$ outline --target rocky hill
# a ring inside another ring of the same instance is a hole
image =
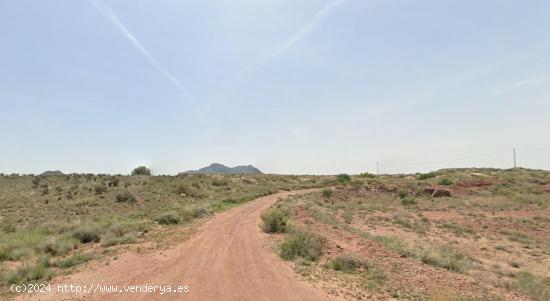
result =
[[[196,170],[192,170],[184,172],[186,174],[202,174],[200,173],[207,174],[263,174],[260,170],[255,167],[251,165],[242,166],[228,167],[222,164],[214,163],[206,167]]]

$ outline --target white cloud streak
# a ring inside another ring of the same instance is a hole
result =
[[[99,0],[90,0],[93,5],[97,8],[99,12],[107,18],[117,29],[145,58],[152,66],[156,69],[170,82],[187,97],[191,100],[192,96],[188,89],[158,61],[128,29],[117,16],[111,8],[106,5],[103,1]]]
[[[519,90],[535,87],[550,82],[550,76],[541,76],[539,77],[533,77],[520,80],[509,84],[503,87],[498,88],[491,91],[492,94],[498,95],[515,92]]]
[[[292,36],[276,45],[262,54],[257,58],[249,64],[247,70],[251,70],[255,69],[259,66],[268,61],[273,59],[279,55],[292,47],[301,40],[308,34],[315,29],[318,25],[326,16],[349,0],[333,0],[320,9],[314,16],[311,20],[310,20],[303,26]]]
[[[531,86],[541,84],[550,81],[550,77],[533,77],[535,78],[530,78],[518,81],[514,83],[510,86],[513,89],[517,89],[522,88],[526,86]]]
[[[3,115],[0,115],[0,121],[11,123],[16,123],[20,124],[33,125],[37,123],[31,120],[12,117],[7,116]]]

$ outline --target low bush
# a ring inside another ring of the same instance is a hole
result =
[[[108,234],[111,234],[116,237],[121,237],[129,231],[128,226],[125,226],[117,223],[113,223],[115,224],[112,224],[108,231]]]
[[[266,212],[261,217],[263,221],[262,228],[264,232],[269,233],[283,233],[287,232],[289,228],[288,219],[288,213],[284,210],[280,208],[274,208]]]
[[[208,215],[208,211],[204,208],[195,208],[193,211],[193,218],[201,218],[207,215]]]
[[[219,187],[220,186],[227,186],[228,184],[228,182],[224,180],[214,180],[213,182],[212,180],[212,185],[215,186]]]
[[[181,221],[181,219],[176,213],[172,212],[166,212],[156,217],[155,220],[156,221],[160,224],[164,225],[179,224]]]
[[[126,202],[131,203],[136,201],[135,197],[129,192],[127,191],[125,192],[123,192],[116,195],[116,201],[119,202]]]
[[[417,200],[412,197],[406,197],[401,199],[401,204],[405,206],[414,205],[418,202],[415,201]]]
[[[183,184],[179,184],[174,190],[174,193],[178,195],[191,195],[191,190],[188,186]]]
[[[354,272],[359,269],[367,266],[366,262],[354,256],[348,255],[339,256],[334,259],[326,264],[327,267],[336,271],[341,271],[345,273],[350,273]]]
[[[239,203],[239,201],[234,199],[224,199],[222,202],[226,204],[235,204]]]
[[[43,229],[48,233],[51,234],[61,234],[66,233],[71,231],[76,226],[72,223],[64,222],[65,221],[51,220],[53,221],[48,221],[42,224],[41,227]]]
[[[100,195],[106,192],[107,192],[107,187],[103,185],[97,185],[95,186],[94,187],[94,191],[96,195]]]
[[[120,179],[116,177],[111,177],[108,182],[108,186],[111,187],[118,187],[120,182]]]
[[[86,262],[92,259],[93,258],[91,255],[79,253],[64,259],[62,259],[58,261],[53,263],[54,266],[65,269],[73,267]]]
[[[328,198],[330,198],[332,196],[333,192],[333,190],[329,189],[324,189],[322,192],[323,197]]]
[[[341,183],[349,182],[351,179],[351,177],[349,175],[345,174],[340,174],[336,176],[336,180]]]
[[[532,298],[541,301],[550,300],[550,277],[547,277],[535,275],[528,272],[519,272],[516,276],[512,283],[508,284],[509,288],[519,291]]]
[[[47,261],[40,260],[34,265],[25,264],[19,267],[14,271],[9,272],[6,276],[6,281],[11,284],[20,284],[43,279],[50,279],[54,275],[47,269],[48,263]]]
[[[435,173],[423,173],[425,174],[421,174],[417,175],[417,179],[420,180],[425,180],[429,179],[434,178],[437,176]]]
[[[55,236],[51,236],[44,241],[40,244],[40,250],[45,253],[54,256],[66,255],[69,251],[78,247],[78,242],[74,240],[63,239]]]
[[[376,176],[376,175],[366,172],[364,173],[359,174],[359,177],[364,178],[375,178]]]
[[[314,261],[318,260],[323,253],[327,241],[322,237],[315,234],[296,229],[287,235],[280,248],[280,256],[286,260],[292,260],[298,257],[302,258],[306,260]]]
[[[439,180],[438,184],[441,185],[448,186],[453,184],[453,181],[448,178],[443,178]]]
[[[472,261],[470,257],[463,253],[457,250],[447,246],[418,246],[420,245],[410,246],[400,238],[391,236],[379,236],[363,233],[362,234],[366,237],[380,243],[385,247],[407,257],[415,258],[423,263],[447,269],[448,270],[461,273],[466,273],[471,266]]]
[[[471,259],[463,253],[450,247],[430,248],[417,247],[414,253],[414,257],[418,258],[421,262],[446,269],[455,272],[463,273],[467,272],[471,265]]]
[[[0,243],[0,260],[17,260],[28,257],[32,256],[34,253],[33,249],[29,248],[29,247],[10,244],[6,244],[2,243],[1,245]]]
[[[136,242],[137,238],[137,232],[135,229],[144,226],[139,224],[136,228],[136,225],[131,226],[129,225],[123,225],[118,223],[114,223],[109,229],[106,235],[102,238],[101,243],[101,247],[107,247],[122,244],[127,244]]]
[[[401,199],[406,198],[409,194],[409,192],[405,190],[401,189],[397,192],[399,198]]]
[[[121,236],[118,236],[110,232],[106,235],[105,235],[101,241],[101,246],[104,247],[108,247],[116,245],[124,244],[128,244],[135,243],[137,240],[137,234],[134,232],[130,232],[125,234]]]
[[[101,238],[101,231],[98,226],[92,225],[82,225],[73,231],[73,237],[77,239],[82,243],[99,242]]]

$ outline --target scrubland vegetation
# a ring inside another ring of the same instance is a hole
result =
[[[0,176],[0,280],[4,288],[2,297],[7,296],[5,289],[9,284],[48,280],[56,275],[70,273],[84,263],[116,254],[126,248],[163,248],[185,239],[187,231],[213,214],[276,191],[306,188],[320,188],[314,192],[282,199],[262,215],[262,230],[272,236],[280,258],[292,263],[298,275],[331,294],[355,300],[550,300],[550,172],[519,169],[509,170],[483,169],[442,170],[426,174],[376,176],[368,173],[352,176],[343,174],[331,177],[252,175],[208,175],[150,176],[147,168],[138,168],[129,176],[98,175]]]
[[[143,166],[133,171],[133,176],[122,176],[83,174],[47,176],[0,176],[0,281],[6,288],[8,284],[51,279],[54,275],[68,273],[75,267],[96,258],[116,253],[117,247],[137,243],[150,243],[160,248],[166,240],[181,238],[176,235],[179,228],[224,210],[261,196],[284,190],[326,186],[327,177],[313,177],[258,175],[208,175],[150,176],[150,171]]]
[[[329,293],[353,300],[550,300],[550,172],[520,169],[507,170],[487,169],[454,169],[414,175],[375,176],[370,174],[348,177],[341,175],[337,177],[337,185],[311,194],[294,196],[280,201],[269,211],[264,214],[263,229],[269,233],[284,233],[274,237],[281,258],[294,261],[295,270],[303,277]]]

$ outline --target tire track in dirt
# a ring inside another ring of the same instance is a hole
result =
[[[275,203],[279,198],[298,193],[305,193],[312,190],[304,190],[292,192],[283,192],[257,199],[217,215],[200,227],[197,233],[188,240],[168,251],[140,254],[128,252],[122,254],[108,265],[92,264],[82,271],[69,276],[57,278],[52,284],[53,289],[58,283],[87,285],[94,283],[123,286],[128,285],[190,285],[190,292],[182,295],[166,295],[135,293],[75,295],[61,294],[35,295],[31,298],[20,295],[17,300],[201,300],[312,300],[319,301],[336,299],[308,283],[298,279],[289,265],[281,261],[268,243],[265,235],[259,227],[262,213]]]

